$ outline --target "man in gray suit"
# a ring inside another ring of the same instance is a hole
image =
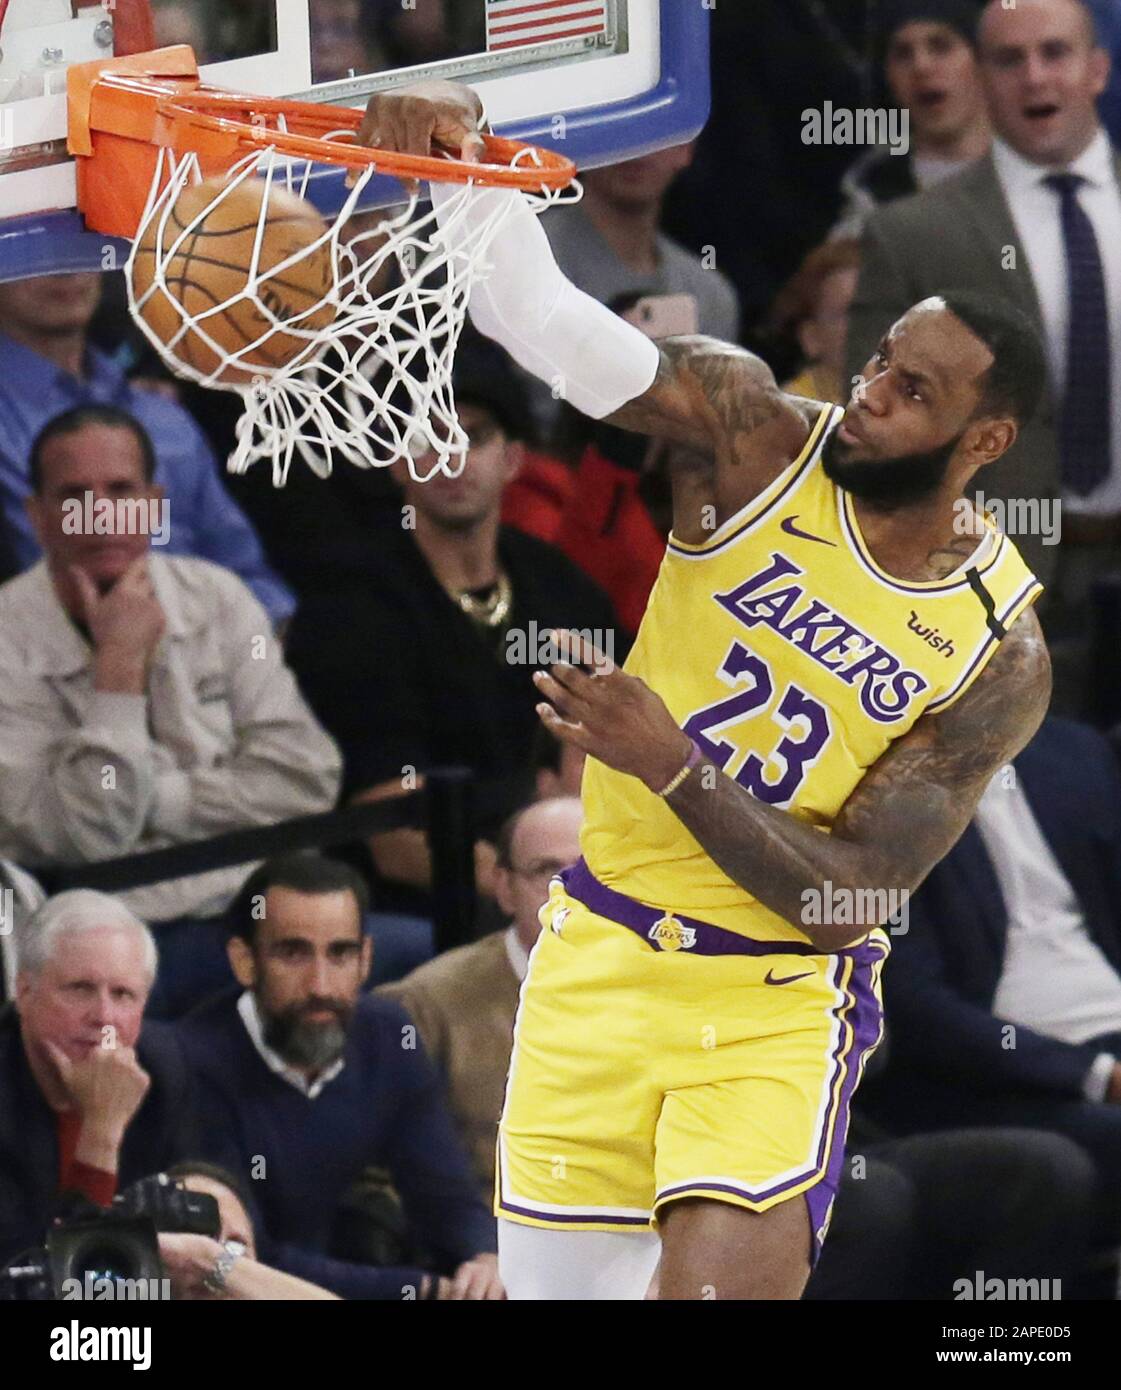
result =
[[[997,137],[991,154],[938,187],[880,209],[866,229],[864,265],[850,323],[848,365],[850,376],[877,371],[871,358],[888,327],[914,302],[950,289],[983,290],[1006,297],[1029,314],[1045,339],[1051,387],[1016,446],[986,473],[986,496],[1009,501],[1050,503],[1062,496],[1062,546],[1046,522],[1054,507],[1007,509],[1004,518],[1028,521],[1029,531],[1006,524],[1029,564],[1051,589],[1044,622],[1071,679],[1065,692],[1060,678],[1056,701],[1071,707],[1088,670],[1091,585],[1115,566],[1121,551],[1121,161],[1100,124],[1096,104],[1109,79],[1109,57],[1097,42],[1090,11],[1082,0],[1019,0],[1011,10],[992,0],[983,14],[979,35],[981,70]]]

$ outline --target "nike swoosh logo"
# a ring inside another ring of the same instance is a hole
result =
[[[835,543],[824,538],[805,532],[795,525],[798,519],[798,513],[792,517],[785,518],[781,523],[781,528],[785,533],[794,537],[827,545],[835,548]]]
[[[765,977],[765,983],[769,985],[784,985],[811,976],[817,972],[810,971],[786,977],[773,977],[773,970],[768,970],[767,974]]]

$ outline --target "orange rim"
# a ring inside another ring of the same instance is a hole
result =
[[[191,130],[226,135],[249,149],[274,148],[289,155],[361,170],[369,167],[400,178],[442,182],[459,182],[535,191],[543,188],[558,190],[569,186],[577,173],[574,162],[549,150],[491,135],[484,136],[486,161],[473,163],[452,157],[418,156],[360,146],[332,133],[360,129],[364,115],[356,109],[274,99],[254,98],[235,93],[195,90],[171,96],[157,103],[159,115],[172,123],[178,135],[176,146],[192,148]],[[531,150],[533,159],[518,167],[514,160]],[[283,117],[288,129],[281,129],[276,120]]]

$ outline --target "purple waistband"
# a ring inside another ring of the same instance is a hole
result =
[[[593,912],[630,929],[663,951],[685,951],[690,954],[708,956],[737,955],[762,956],[775,954],[812,956],[849,955],[865,951],[872,943],[860,942],[836,952],[826,952],[808,942],[755,940],[685,914],[651,908],[600,883],[582,858],[559,875],[566,892]],[[874,955],[881,955],[882,951],[873,946]]]

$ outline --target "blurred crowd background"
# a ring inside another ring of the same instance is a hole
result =
[[[217,1202],[208,1229],[163,1229],[159,1247],[179,1297],[494,1297],[493,1148],[517,999],[551,876],[579,856],[581,758],[538,726],[532,664],[509,661],[511,635],[568,627],[603,634],[623,660],[657,575],[669,526],[668,445],[587,422],[470,333],[456,362],[457,401],[472,447],[464,477],[421,485],[393,471],[294,472],[283,492],[264,473],[227,477],[239,402],[170,378],[130,323],[119,276],[107,273],[0,284],[0,832],[6,929],[0,941],[0,1266],[41,1243],[53,1213],[102,1207],[159,1171]],[[994,779],[967,834],[914,897],[886,974],[887,1039],[862,1090],[830,1239],[809,1298],[949,1298],[963,1276],[1061,1280],[1064,1296],[1115,1297],[1121,1225],[1121,375],[1121,100],[1121,0],[1024,0],[1011,10],[973,0],[757,0],[713,10],[713,116],[695,143],[585,175],[583,204],[550,212],[544,223],[565,274],[652,336],[701,331],[757,351],[794,393],[844,404],[884,331],[914,302],[945,289],[986,289],[1029,311],[1046,343],[1051,382],[1036,421],[983,487],[1049,591],[1040,609],[1057,676],[1053,713],[1017,762]],[[453,0],[313,0],[317,81],[482,51],[481,9]],[[107,895],[82,885],[88,867],[353,807],[382,807],[385,819],[361,838],[326,829],[319,849],[200,869],[190,860]],[[270,45],[270,5],[156,2],[160,38],[219,59]],[[168,542],[71,533],[64,504],[83,495],[168,501]],[[808,114],[907,111],[906,146],[809,141]],[[447,768],[460,777],[456,816],[436,823],[429,784]]]

